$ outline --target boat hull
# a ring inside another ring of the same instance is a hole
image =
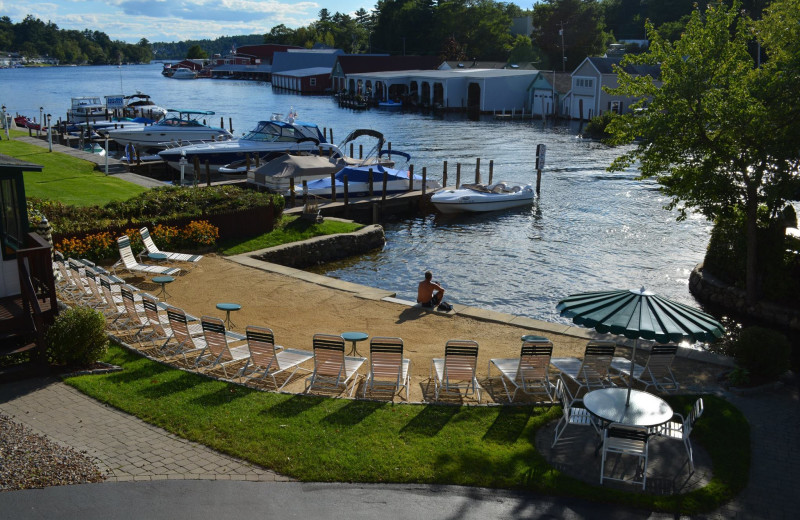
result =
[[[475,213],[497,211],[532,205],[534,198],[533,189],[528,185],[521,188],[519,192],[513,193],[486,193],[474,191],[469,189],[443,190],[436,193],[431,197],[431,202],[440,213],[447,214],[464,213],[462,212]]]

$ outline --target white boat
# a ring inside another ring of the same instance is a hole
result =
[[[175,79],[197,79],[197,72],[191,69],[183,67],[175,69],[173,73],[168,77]]]
[[[71,98],[71,107],[68,112],[69,120],[78,123],[93,122],[101,120],[106,120],[108,116],[107,110],[100,97],[92,96],[90,97],[77,97]]]
[[[165,117],[167,113],[167,109],[156,105],[152,100],[150,96],[137,90],[135,94],[124,96],[124,101],[125,105],[122,112],[123,117],[132,118],[147,118],[155,121]]]
[[[410,190],[410,172],[406,170],[399,170],[378,165],[353,166],[344,168],[334,175],[334,184],[337,197],[343,197],[346,177],[348,197],[365,197],[370,195],[370,171],[372,171],[372,195],[382,195],[384,176],[386,180],[386,195],[403,193]],[[329,177],[307,183],[307,195],[325,198],[330,198],[332,193],[331,178]],[[431,191],[441,188],[441,184],[437,181],[432,179],[426,179],[426,190]],[[416,190],[422,189],[422,176],[414,174],[411,189]],[[295,188],[296,195],[303,196],[303,188]]]
[[[180,145],[172,144],[159,153],[160,157],[175,169],[180,169],[180,162],[183,157],[189,162],[185,167],[185,173],[192,173],[194,158],[197,157],[203,166],[208,161],[210,170],[215,173],[225,166],[244,161],[250,156],[253,165],[257,156],[260,163],[265,163],[288,152],[310,152],[318,150],[320,145],[327,146],[324,135],[316,124],[296,120],[292,110],[285,118],[280,114],[273,114],[270,120],[259,121],[255,128],[240,138],[223,141],[196,141]],[[247,169],[242,167],[241,174]]]
[[[482,184],[465,184],[456,189],[444,189],[432,194],[431,201],[439,212],[448,214],[463,212],[484,212],[502,210],[533,204],[534,192],[532,185],[512,182],[504,181],[488,185]]]
[[[130,144],[142,149],[164,149],[172,143],[177,144],[187,142],[192,142],[222,140],[229,140],[233,138],[232,134],[223,128],[209,126],[199,120],[203,116],[215,115],[213,111],[184,110],[168,109],[169,116],[152,125],[138,126],[132,126],[114,129],[106,129],[100,132],[107,134],[111,139],[124,146]]]

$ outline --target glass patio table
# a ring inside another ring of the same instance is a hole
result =
[[[653,427],[666,423],[673,417],[674,412],[668,403],[656,395],[634,389],[630,390],[630,401],[626,404],[628,388],[622,387],[618,388],[605,388],[588,392],[583,399],[583,404],[587,410],[606,424],[615,423],[630,426]]]

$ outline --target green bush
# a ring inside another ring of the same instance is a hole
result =
[[[102,313],[88,307],[76,306],[60,313],[46,333],[46,337],[48,345],[48,355],[52,363],[73,366],[87,365],[96,362],[106,353],[108,341],[105,331],[105,319]]]
[[[586,124],[582,136],[594,139],[606,139],[612,136],[606,132],[606,128],[613,118],[618,115],[614,112],[608,111],[599,116],[594,117]]]
[[[791,344],[786,336],[775,330],[757,326],[753,326],[743,329],[738,339],[733,345],[733,354],[738,363],[751,378],[771,380],[777,379],[790,368]]]

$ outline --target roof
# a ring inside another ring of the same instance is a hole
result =
[[[458,69],[452,70],[449,69],[445,70],[418,70],[377,72],[351,75],[350,78],[355,78],[364,77],[368,79],[380,79],[385,81],[395,78],[410,78],[432,80],[443,80],[468,78],[473,79],[485,79],[526,76],[533,78],[539,72],[535,70],[485,69]]]
[[[316,67],[326,67],[331,71],[337,57],[333,52],[321,52],[304,50],[304,52],[276,52],[273,57],[273,73],[277,73],[290,70],[295,70]]]
[[[331,71],[331,67],[310,67],[310,68],[290,70],[285,70],[278,73],[276,71],[275,75],[281,75],[297,77],[304,77],[324,75],[330,75]]]
[[[441,64],[442,71],[448,68],[453,69],[501,69],[506,68],[506,62],[492,61],[464,60],[460,61],[449,60]]]
[[[9,156],[0,153],[0,173],[6,173],[32,171],[41,172],[44,167],[41,165],[31,163]]]
[[[257,65],[233,64],[222,64],[214,66],[210,69],[217,72],[254,72],[269,73],[272,69],[272,65],[267,63],[262,63]]]
[[[439,58],[435,56],[400,56],[378,55],[340,55],[337,60],[344,74],[351,74],[384,71],[417,70],[430,70],[437,69],[441,63]]]
[[[586,59],[602,74],[614,74],[613,65],[619,65],[621,61],[622,57],[587,57]],[[648,75],[656,78],[660,77],[660,66],[656,65],[629,65],[623,66],[623,70],[629,74],[645,76]]]
[[[252,45],[242,45],[236,49],[236,54],[248,55],[263,59],[272,60],[274,53],[286,51],[290,49],[301,49],[301,47],[288,45],[270,44],[256,44]]]

